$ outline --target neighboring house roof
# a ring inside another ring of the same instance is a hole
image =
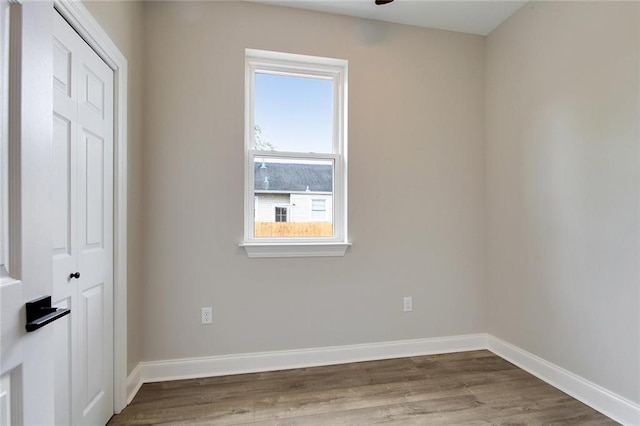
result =
[[[264,192],[332,192],[333,188],[332,179],[332,165],[314,164],[278,163],[267,162],[263,163],[258,162],[254,164],[254,187],[255,191]]]

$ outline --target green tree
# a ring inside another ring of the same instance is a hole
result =
[[[254,145],[256,150],[272,151],[276,150],[275,146],[271,143],[262,139],[262,130],[259,125],[255,125],[254,130]]]

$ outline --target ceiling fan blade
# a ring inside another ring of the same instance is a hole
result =
[[[375,0],[375,4],[378,5],[382,5],[387,4],[392,2],[394,0]]]

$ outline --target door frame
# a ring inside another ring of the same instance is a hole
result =
[[[103,60],[114,72],[114,173],[113,198],[114,202],[113,221],[113,277],[114,365],[114,408],[114,413],[119,413],[127,406],[127,399],[127,155],[128,149],[127,128],[127,60],[107,34],[79,0],[54,0],[54,7],[72,27]]]

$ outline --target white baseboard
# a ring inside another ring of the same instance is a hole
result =
[[[127,382],[127,399],[128,403],[133,399],[143,383],[259,372],[280,370],[396,358],[486,349],[488,336],[484,334],[467,335],[376,343],[284,351],[277,351],[161,361],[141,362],[130,375]]]
[[[130,374],[127,379],[127,383],[126,387],[127,397],[126,401],[127,405],[130,404],[133,399],[143,384],[141,372],[141,363],[139,363]]]
[[[633,402],[517,347],[488,334],[468,335],[330,347],[242,354],[160,361],[142,362],[132,371],[127,381],[127,403],[131,403],[143,383],[280,370],[415,356],[488,349],[499,356],[624,425],[640,426],[640,405]]]
[[[488,335],[488,349],[499,356],[591,407],[623,425],[636,426],[640,425],[640,405],[616,394],[577,375],[528,352],[495,337]]]

